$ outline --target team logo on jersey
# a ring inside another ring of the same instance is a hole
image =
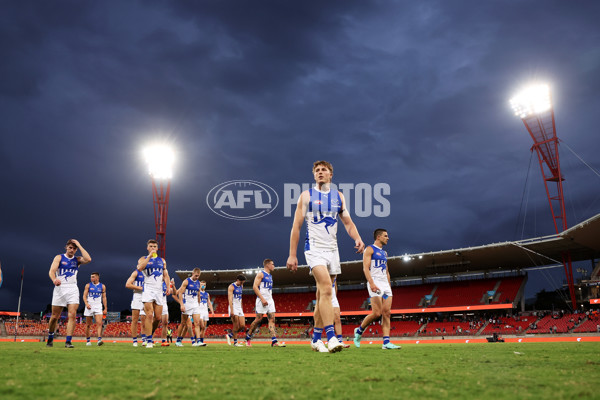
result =
[[[279,202],[279,198],[275,190],[269,186],[260,182],[249,180],[236,180],[219,184],[211,189],[206,198],[207,204],[212,211],[218,215],[229,219],[246,220],[259,218],[267,215],[274,211]]]
[[[69,264],[65,261],[62,261],[61,263],[62,265],[66,265]]]
[[[154,277],[155,280],[163,276],[163,272],[159,269],[154,269],[151,273],[150,275]]]
[[[68,281],[68,277],[69,278],[75,275],[75,274],[76,273],[71,270],[65,270],[61,275],[65,277],[65,281]]]
[[[321,205],[323,204],[322,201],[318,200],[314,200],[316,201],[313,201],[313,204],[317,205]]]
[[[327,233],[329,233],[328,228],[333,226],[337,223],[337,219],[335,219],[331,217],[323,217],[322,219],[315,223],[316,224],[324,224],[325,230],[326,228]]]

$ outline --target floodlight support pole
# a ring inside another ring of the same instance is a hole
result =
[[[559,150],[558,146],[559,142],[556,133],[556,128],[553,108],[540,114],[532,114],[521,119],[534,142],[531,151],[535,150],[537,154],[556,233],[560,233],[568,228],[566,216],[562,181],[564,180],[560,167]],[[570,294],[572,310],[576,310],[576,298],[572,268],[571,256],[569,252],[563,252],[562,258],[566,279]]]
[[[157,180],[152,176],[153,203],[154,205],[154,213],[156,233],[156,239],[158,243],[158,253],[159,257],[166,258],[166,232],[168,209],[170,189],[171,181]]]

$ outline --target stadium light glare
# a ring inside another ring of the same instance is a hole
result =
[[[154,179],[163,179],[167,180],[172,178],[173,174],[173,167],[175,160],[175,154],[173,150],[170,146],[162,144],[157,144],[145,148],[143,152],[148,167],[149,173]]]
[[[411,257],[407,255],[406,255],[404,256],[403,257],[403,261],[407,262],[411,260]]]
[[[517,116],[523,119],[532,114],[538,114],[549,110],[552,106],[550,96],[550,90],[548,85],[544,84],[535,84],[525,88],[516,95],[510,100],[511,107]]]

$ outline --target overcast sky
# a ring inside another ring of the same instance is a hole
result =
[[[513,115],[507,100],[528,81],[546,81],[551,86],[558,136],[582,158],[599,170],[598,111],[600,107],[600,3],[593,1],[252,1],[4,1],[0,6],[0,255],[5,281],[0,289],[0,310],[16,310],[21,266],[26,266],[22,309],[39,312],[51,301],[52,287],[47,271],[68,238],[78,238],[94,260],[78,274],[81,290],[94,269],[108,288],[109,309],[118,311],[129,307],[130,293],[123,285],[154,233],[151,185],[140,150],[149,143],[166,140],[177,150],[177,162],[172,183],[167,233],[167,262],[172,276],[176,269],[193,267],[230,269],[257,266],[267,256],[284,266],[288,253],[291,218],[284,216],[284,184],[310,183],[312,163],[323,158],[334,164],[334,183],[389,184],[389,217],[353,217],[365,242],[370,241],[375,227],[387,227],[390,237],[388,252],[392,255],[455,248],[553,234],[554,230],[537,160],[533,160],[524,196],[532,141],[520,120]],[[255,180],[271,186],[281,199],[278,208],[265,217],[247,221],[226,219],[210,211],[205,198],[217,184],[233,180]],[[569,226],[600,213],[599,179],[562,144],[561,152]],[[561,270],[550,281],[538,274],[530,274],[527,295],[562,282]],[[339,237],[341,260],[356,259],[350,239],[341,227]]]

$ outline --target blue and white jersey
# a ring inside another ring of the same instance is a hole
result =
[[[134,286],[138,287],[140,291],[143,291],[144,287],[145,277],[142,271],[137,270],[137,276],[133,283]],[[141,296],[141,292],[140,292],[136,290],[133,294],[133,298],[137,297],[136,296],[136,295]]]
[[[369,246],[373,249],[370,267],[370,273],[373,279],[385,279],[387,282],[387,252],[373,244]]]
[[[187,278],[187,286],[183,294],[182,299],[184,304],[191,304],[192,307],[196,307],[198,304],[198,294],[200,290],[200,282],[197,280],[195,281],[190,278]]]
[[[331,191],[323,192],[314,187],[309,190],[310,199],[308,203],[305,217],[307,225],[305,244],[305,251],[312,250],[337,250],[337,229],[338,215],[342,208],[342,201],[339,192],[331,193]]]
[[[266,299],[268,299],[272,298],[272,292],[273,282],[272,275],[263,270],[262,273],[263,273],[263,277],[259,285],[259,290],[262,296]]]
[[[79,263],[77,257],[68,258],[66,254],[62,254],[56,274],[56,276],[60,281],[62,286],[77,286],[77,275],[79,267]]]
[[[199,294],[199,298],[200,306],[204,309],[208,310],[208,300],[209,296],[208,292],[204,291],[200,291]]]
[[[164,282],[163,274],[164,270],[164,263],[161,257],[154,257],[149,260],[146,268],[142,271],[145,277],[144,290],[148,289],[152,289],[156,291],[162,291],[162,282]]]
[[[237,305],[241,306],[242,294],[242,286],[239,286],[234,283],[232,283],[231,286],[233,286],[234,290],[233,291],[233,305]]]
[[[103,289],[103,284],[99,282],[98,284],[94,284],[90,281],[88,289],[88,294],[87,298],[88,304],[92,306],[96,305],[100,305],[101,307],[101,301]]]
[[[167,286],[166,281],[165,283],[163,279],[162,288],[163,292],[163,296],[166,297],[167,295]]]

